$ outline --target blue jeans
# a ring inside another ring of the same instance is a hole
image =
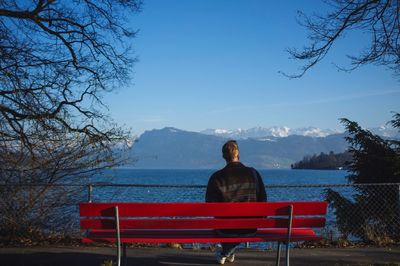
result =
[[[221,251],[222,256],[227,257],[228,257],[235,253],[235,252],[237,248],[240,244],[240,243],[235,242],[233,243],[221,243],[222,249],[222,253]]]
[[[216,230],[219,235],[226,237],[240,237],[253,236],[255,235],[255,231],[252,231],[250,228],[249,232],[247,232],[235,233],[234,230]],[[226,257],[231,256],[235,252],[237,248],[240,244],[239,242],[234,242],[230,243],[221,243],[222,249],[222,256]],[[241,231],[245,231],[247,230],[243,230]]]

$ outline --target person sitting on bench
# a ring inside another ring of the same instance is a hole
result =
[[[223,145],[222,150],[222,155],[226,162],[226,166],[222,169],[212,174],[207,185],[206,198],[206,202],[263,202],[267,200],[267,197],[264,184],[260,175],[254,168],[246,166],[240,162],[239,150],[237,142],[234,140],[230,140]],[[221,243],[222,248],[217,248],[216,255],[217,262],[224,265],[225,261],[233,262],[235,258],[235,251],[240,243]],[[225,236],[231,236],[235,237],[240,236],[247,236],[254,235],[256,229],[222,229],[217,231],[218,233]]]

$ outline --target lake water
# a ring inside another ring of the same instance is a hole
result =
[[[169,170],[117,169],[109,169],[89,181],[96,184],[129,184],[132,186],[94,186],[92,197],[93,201],[128,201],[151,202],[195,202],[204,201],[204,196],[207,183],[210,176],[215,170]],[[346,176],[349,172],[336,170],[259,170],[265,184],[268,196],[268,201],[311,200],[324,200],[323,193],[327,187],[324,185],[339,184],[347,184]],[[351,193],[352,188],[346,187],[338,187],[347,193]],[[168,185],[175,186],[190,186],[188,187],[157,187],[157,185],[164,186]],[[151,185],[148,187],[142,185]]]

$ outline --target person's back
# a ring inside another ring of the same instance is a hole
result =
[[[216,172],[211,176],[207,187],[206,198],[206,202],[243,202],[266,201],[266,194],[261,177],[257,171],[253,168],[247,167],[240,162],[229,162],[224,168]]]
[[[209,180],[206,193],[206,202],[245,202],[266,201],[266,194],[264,185],[260,174],[253,168],[244,166],[239,160],[239,150],[236,141],[229,141],[223,145],[222,151],[223,156],[227,163],[225,167],[212,175]],[[236,247],[241,243],[221,243],[222,250],[217,250],[217,260],[220,264],[224,264],[225,260],[232,261],[234,260],[234,254]],[[218,231],[218,233],[229,236],[250,235],[255,233],[256,229],[223,229]]]

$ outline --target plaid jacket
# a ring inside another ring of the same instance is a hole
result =
[[[216,172],[210,177],[207,188],[206,197],[206,202],[253,202],[257,201],[261,202],[267,200],[267,197],[263,181],[259,173],[254,168],[248,167],[239,162],[233,162],[228,164],[222,169]]]

